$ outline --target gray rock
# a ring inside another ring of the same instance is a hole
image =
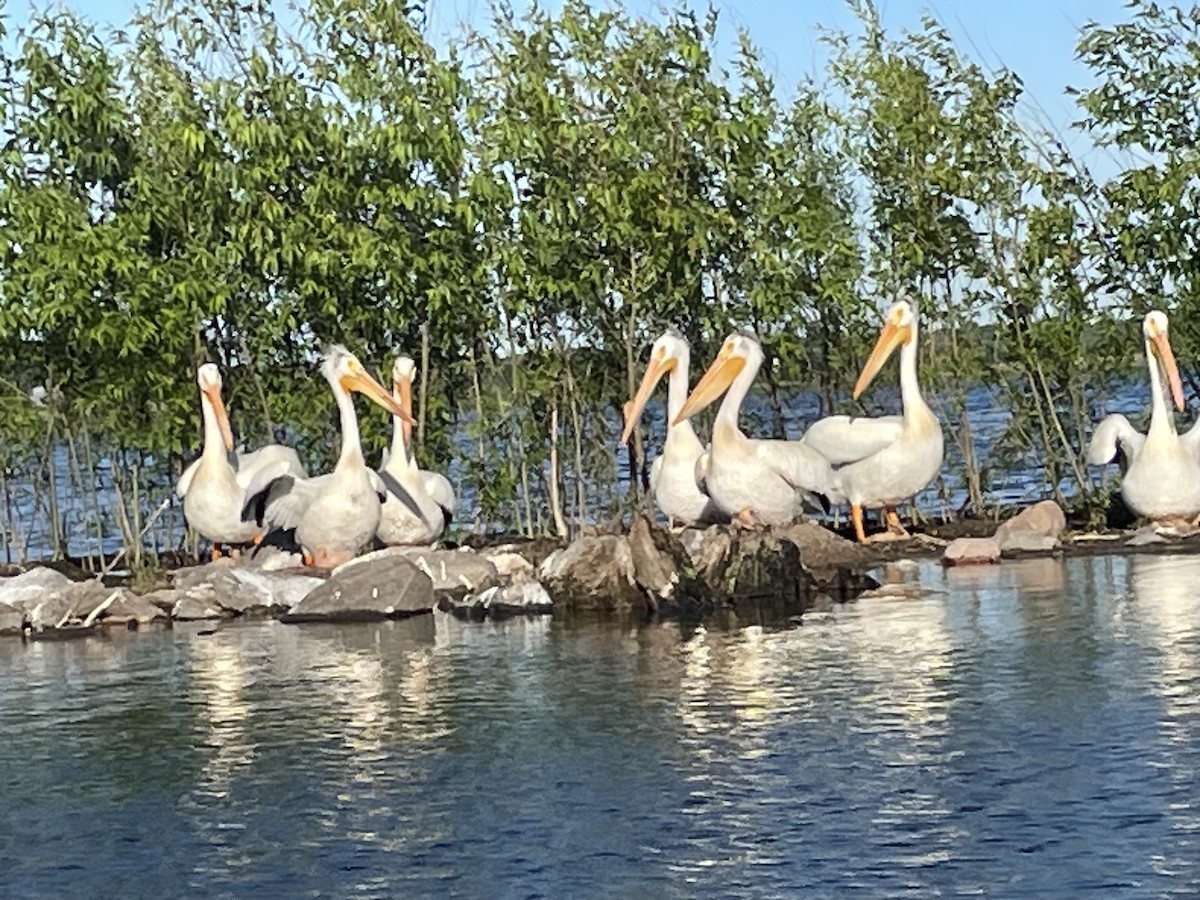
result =
[[[533,564],[509,545],[499,547],[481,551],[480,555],[493,564],[497,577],[503,581],[513,582],[518,581],[533,581],[536,576],[536,570]]]
[[[1059,547],[1061,542],[1056,536],[1028,531],[1014,531],[1006,534],[1003,540],[997,541],[1003,553],[1018,552],[1037,552],[1052,551]]]
[[[953,541],[946,549],[941,560],[944,566],[959,566],[996,563],[1000,561],[1001,553],[999,543],[993,538],[960,538]]]
[[[408,560],[430,577],[435,598],[445,597],[456,599],[479,593],[497,584],[499,579],[495,565],[486,558],[469,549],[444,550],[416,547],[397,546],[383,549],[343,564],[342,570],[373,559],[383,559],[396,557]]]
[[[6,603],[0,603],[0,636],[19,636],[22,632],[24,617],[22,611]]]
[[[578,610],[620,611],[646,608],[647,600],[637,585],[629,542],[624,536],[608,535],[582,536],[564,549],[556,551],[544,560],[539,573],[542,581],[555,601]]]
[[[199,585],[184,592],[177,600],[171,614],[173,619],[184,621],[229,618],[233,614],[222,608],[215,600],[214,592],[211,585]]]
[[[262,616],[291,609],[325,580],[321,578],[295,573],[284,573],[239,567],[213,572],[210,583],[216,604],[226,610],[240,616]]]
[[[139,595],[124,590],[105,610],[102,621],[107,624],[117,624],[134,622],[141,626],[159,620],[164,621],[168,619],[168,614],[155,603],[146,596]]]
[[[1159,533],[1157,528],[1154,524],[1150,524],[1139,529],[1125,542],[1125,546],[1143,546],[1161,543],[1167,543],[1168,539]]]
[[[994,536],[1002,551],[1029,549],[1051,549],[1058,544],[1059,537],[1066,526],[1066,517],[1058,503],[1052,500],[1045,500],[1031,506],[999,526]],[[1042,541],[1042,546],[1038,547],[1033,546],[1036,542],[1031,539],[1035,536],[1053,538],[1054,544],[1048,547]]]
[[[179,590],[168,588],[158,589],[139,596],[144,600],[153,604],[169,616],[177,603],[184,593]]]
[[[635,581],[657,601],[668,599],[672,596],[679,579],[673,559],[656,545],[649,523],[645,517],[639,516],[633,520],[628,539]]]
[[[223,557],[218,560],[200,565],[180,568],[171,575],[171,583],[176,589],[185,590],[202,585],[211,584],[218,573],[231,570],[239,567],[239,562],[229,557]]]
[[[437,608],[461,618],[477,621],[490,617],[501,618],[516,615],[537,615],[553,613],[553,600],[541,584],[535,581],[521,580],[505,585],[492,587],[479,594],[460,599],[440,598]]]
[[[432,580],[407,558],[393,554],[381,555],[370,554],[365,558],[337,567],[329,579],[314,589],[289,611],[280,617],[282,622],[293,623],[316,621],[366,621],[407,616],[431,611],[435,605]]]
[[[0,603],[6,603],[28,614],[36,605],[52,593],[65,591],[72,583],[69,578],[56,570],[39,566],[19,575],[0,579]]]

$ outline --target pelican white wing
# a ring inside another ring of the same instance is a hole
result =
[[[836,415],[821,419],[811,425],[802,437],[802,443],[815,450],[835,466],[858,461],[881,451],[898,440],[903,430],[904,421],[902,416],[862,417]]]

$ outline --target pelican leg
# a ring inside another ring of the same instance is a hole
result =
[[[866,541],[866,538],[863,525],[863,512],[861,504],[851,504],[851,516],[857,540],[861,543]]]
[[[264,534],[260,533],[254,536],[252,540],[253,543],[256,547],[260,545],[264,538]]]
[[[893,506],[885,506],[885,514],[888,531],[892,534],[902,537],[909,537],[910,535],[901,523],[897,513]]]
[[[215,562],[216,561],[221,558],[222,554],[220,547],[217,543],[213,543],[211,550],[211,560]]]
[[[312,566],[314,562],[314,556],[306,549],[302,549],[302,564],[305,566]]]

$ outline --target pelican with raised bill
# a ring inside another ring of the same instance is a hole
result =
[[[896,349],[900,348],[900,379],[902,415],[875,417],[830,416],[813,424],[806,433],[803,441],[831,461],[834,467],[834,491],[850,503],[856,538],[865,542],[862,508],[884,507],[888,531],[899,538],[907,536],[894,507],[911,498],[927,486],[940,472],[944,452],[941,425],[922,397],[917,374],[918,322],[910,303],[900,299],[887,311],[879,337],[854,386],[853,395],[856,400],[866,389]]]
[[[1093,465],[1103,465],[1118,459],[1122,466],[1121,495],[1129,509],[1138,516],[1163,521],[1193,520],[1200,512],[1200,423],[1182,436],[1178,434],[1164,395],[1164,387],[1178,410],[1184,409],[1181,381],[1168,337],[1168,319],[1164,312],[1154,310],[1145,315],[1142,328],[1151,386],[1151,413],[1147,434],[1136,431],[1124,415],[1108,415],[1096,427],[1087,450],[1087,462]]]
[[[327,350],[323,357],[321,371],[329,384],[338,407],[341,432],[341,453],[332,472],[306,479],[281,471],[262,470],[248,490],[248,505],[262,503],[272,510],[275,523],[282,528],[293,528],[306,564],[330,569],[348,560],[373,539],[381,518],[381,505],[387,498],[386,487],[376,472],[365,465],[352,392],[360,392],[394,415],[411,422],[411,418],[381,384],[368,374],[358,359],[343,346],[338,345]]]
[[[385,453],[380,475],[388,490],[390,500],[383,507],[376,537],[383,543],[390,545],[431,544],[441,536],[455,511],[456,499],[449,480],[439,473],[419,469],[411,450],[411,428],[412,388],[416,367],[411,357],[399,356],[393,364],[393,397],[409,418],[393,415],[393,434],[390,452]]]
[[[671,422],[683,422],[724,395],[714,422],[707,462],[696,467],[704,472],[704,482],[710,498],[721,511],[743,525],[773,525],[790,523],[802,512],[805,494],[812,503],[827,506],[833,473],[828,459],[801,441],[753,439],[746,436],[739,427],[740,408],[765,357],[758,337],[746,331],[729,335],[715,359]]]
[[[267,468],[304,478],[305,471],[294,449],[278,444],[267,445],[251,453],[234,453],[233,435],[222,395],[222,379],[216,364],[206,363],[197,368],[197,381],[200,391],[204,435],[201,455],[183,472],[176,485],[176,494],[183,499],[184,516],[189,525],[212,544],[212,559],[220,558],[222,546],[233,546],[259,542],[269,524],[261,516],[243,515],[249,486],[260,471]]]
[[[669,374],[667,408],[667,431],[661,454],[652,463],[650,477],[650,491],[656,505],[670,521],[688,525],[703,525],[728,520],[698,483],[697,472],[706,467],[700,462],[706,451],[689,421],[673,422],[687,399],[690,350],[687,340],[675,329],[668,329],[652,346],[650,359],[637,392],[625,409],[625,421],[620,443],[627,444],[654,389],[663,376]]]

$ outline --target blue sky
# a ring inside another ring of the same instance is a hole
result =
[[[993,68],[1006,66],[1017,72],[1025,83],[1027,96],[1022,109],[1027,118],[1064,132],[1077,115],[1073,102],[1062,93],[1065,86],[1088,84],[1087,71],[1074,59],[1078,28],[1091,18],[1105,25],[1127,18],[1123,0],[1009,0],[999,3],[982,0],[877,0],[882,20],[888,31],[918,28],[922,14],[930,13],[947,27],[962,52]],[[784,92],[804,77],[820,77],[825,58],[818,27],[853,29],[855,20],[844,2],[837,0],[713,0],[720,17],[723,45],[731,46],[737,28],[746,28]],[[431,39],[443,43],[454,38],[463,23],[482,27],[487,21],[489,0],[427,0]],[[68,0],[63,4],[99,21],[123,25],[138,4],[133,0]],[[1085,137],[1069,134],[1067,143],[1096,170],[1109,168],[1103,151],[1092,148]],[[10,25],[19,26],[32,10],[48,4],[26,0],[8,0],[7,9]],[[652,15],[662,4],[656,0],[624,0],[625,9]],[[688,5],[703,12],[709,3],[688,0]],[[522,8],[522,0],[513,0],[514,7]],[[556,8],[557,0],[544,4]]]

